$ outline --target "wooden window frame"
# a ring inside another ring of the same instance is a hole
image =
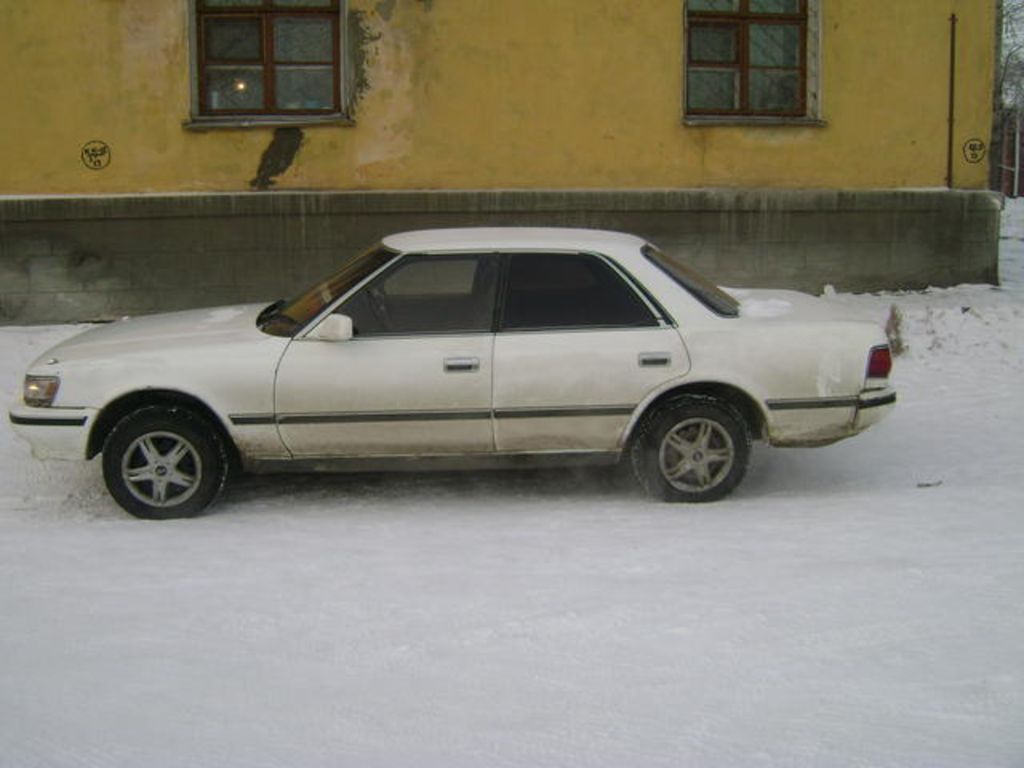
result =
[[[295,6],[275,5],[273,0],[253,0],[245,6],[213,6],[202,0],[190,0],[192,44],[192,116],[185,126],[196,128],[227,126],[294,124],[325,122],[349,122],[346,99],[346,28],[347,0],[331,0],[327,6]],[[273,21],[282,18],[320,18],[330,22],[332,31],[332,59],[314,62],[279,62],[275,60]],[[328,107],[316,109],[284,109],[276,106],[276,69],[280,66],[295,66],[332,67],[332,103]],[[207,67],[220,65],[260,68],[264,102],[260,108],[246,109],[213,109],[209,107]],[[260,59],[246,60],[212,59],[207,56],[206,23],[211,19],[255,19],[260,25]]]
[[[797,120],[809,117],[809,77],[808,58],[810,15],[810,0],[799,0],[799,10],[795,13],[759,13],[750,11],[750,0],[739,0],[736,11],[692,11],[687,3],[685,32],[686,48],[684,82],[684,113],[687,119],[695,118],[753,120],[764,119]],[[750,26],[754,24],[798,26],[800,45],[797,67],[752,67],[749,57]],[[691,109],[687,102],[689,75],[691,68],[734,69],[739,75],[739,101],[737,109]],[[761,68],[790,70],[798,73],[799,83],[798,104],[794,109],[781,111],[750,109],[750,72]],[[729,62],[694,59],[691,42],[694,28],[726,26],[737,30],[735,59]]]

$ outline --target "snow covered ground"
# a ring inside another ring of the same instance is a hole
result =
[[[733,497],[712,506],[661,505],[601,476],[578,473],[257,478],[233,486],[208,518],[149,524],[124,515],[103,492],[98,464],[36,463],[4,422],[0,429],[0,765],[5,766],[867,766],[1019,766],[1024,764],[1024,262],[1024,205],[1012,202],[1004,221],[1003,287],[974,286],[879,296],[835,295],[830,300],[863,307],[884,322],[893,304],[901,310],[907,352],[896,361],[897,410],[880,428],[824,450],[757,449],[750,476]],[[14,399],[26,362],[75,328],[0,328],[0,397]]]

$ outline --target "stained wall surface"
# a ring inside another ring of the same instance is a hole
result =
[[[682,120],[684,10],[680,0],[348,0],[349,59],[354,70],[352,123],[302,127],[302,145],[290,167],[274,179],[276,189],[355,190],[425,189],[850,188],[920,188],[946,185],[950,15],[958,15],[953,186],[971,189],[986,185],[986,163],[969,163],[961,149],[970,139],[989,141],[997,0],[820,0],[820,124],[800,126],[695,126]],[[267,127],[199,131],[186,126],[191,115],[190,0],[6,0],[0,4],[0,68],[4,82],[0,195],[247,191],[274,132]],[[110,146],[112,163],[101,171],[90,170],[79,157],[90,140]]]

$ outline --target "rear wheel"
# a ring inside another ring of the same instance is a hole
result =
[[[127,415],[116,425],[107,439],[103,451],[103,473],[108,490],[117,503],[134,516],[146,519],[170,519],[196,516],[213,503],[225,483],[229,464],[224,443],[216,429],[200,416],[187,409],[153,406],[139,409]]]
[[[745,474],[749,460],[751,440],[748,427],[735,407],[727,402],[704,396],[691,395],[674,400],[645,417],[631,448],[631,461],[635,475],[647,493],[671,502],[707,502],[723,498],[738,485]]]

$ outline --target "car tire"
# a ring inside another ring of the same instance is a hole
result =
[[[113,429],[105,442],[102,457],[104,479],[108,490],[117,503],[132,515],[141,519],[162,520],[192,517],[200,514],[214,502],[225,484],[230,464],[224,441],[216,429],[204,418],[187,408],[150,406],[129,413]]]
[[[728,402],[705,396],[689,395],[671,401],[645,417],[631,445],[630,456],[634,473],[641,486],[651,495],[666,501],[698,503],[718,500],[729,494],[744,477],[749,462],[751,442],[749,428],[737,409]]]

